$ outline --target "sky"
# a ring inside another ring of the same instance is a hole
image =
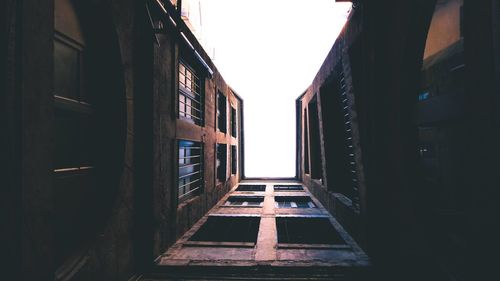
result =
[[[246,177],[294,177],[296,156],[295,113],[295,101],[309,86],[346,21],[351,4],[349,2],[337,3],[333,0],[201,0],[201,16],[204,41],[215,49],[213,61],[225,80],[244,100],[244,156]]]

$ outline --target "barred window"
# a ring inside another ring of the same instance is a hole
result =
[[[224,205],[227,206],[239,206],[246,207],[251,206],[256,207],[260,207],[263,205],[264,197],[260,196],[230,196],[226,201]]]
[[[180,60],[179,65],[179,107],[178,111],[180,119],[186,120],[198,125],[203,125],[203,104],[202,93],[201,89],[200,80],[196,73],[194,69],[190,67],[186,64]]]
[[[275,199],[275,204],[277,208],[315,208],[316,206],[312,201],[310,197],[306,196],[276,196]]]
[[[300,185],[274,185],[274,191],[303,191],[303,187]]]
[[[203,187],[203,147],[202,143],[183,140],[179,140],[178,185],[178,196],[179,200],[183,200],[199,193]]]

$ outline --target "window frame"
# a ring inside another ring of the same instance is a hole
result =
[[[236,108],[231,105],[230,106],[230,111],[231,109],[230,116],[230,124],[231,136],[235,138],[237,138],[238,134],[237,133],[237,112]]]
[[[227,98],[222,91],[218,90],[216,92],[216,108],[217,106],[216,113],[216,130],[222,133],[227,134]],[[224,102],[223,107],[220,102],[222,99],[222,97]]]
[[[216,185],[221,184],[225,184],[228,178],[228,174],[227,170],[228,166],[228,155],[227,151],[229,146],[225,143],[216,143],[215,146],[215,152],[216,156],[215,161],[215,172],[216,176],[215,177]],[[224,160],[222,163],[222,159],[219,159],[219,151],[223,150],[219,150],[219,146],[224,148]],[[222,171],[221,165],[224,165],[223,173],[221,173]],[[223,175],[224,178],[220,177]]]
[[[248,208],[257,207],[263,207],[264,201],[264,196],[242,196],[235,195],[231,196],[226,200],[222,206],[227,207],[238,207]],[[232,204],[235,202],[240,202],[243,204]],[[255,203],[259,203],[257,204],[250,204],[250,202]]]
[[[278,209],[312,209],[317,208],[317,206],[314,202],[312,198],[308,196],[291,196],[281,195],[279,196],[275,196],[275,207]],[[297,203],[306,203],[304,204],[308,206],[303,206]]]
[[[177,199],[179,203],[203,193],[204,187],[204,144],[200,142],[182,139],[178,139],[177,142]],[[188,153],[185,150],[182,158],[181,157],[181,148],[186,149],[189,147],[189,150],[200,150],[197,154]],[[199,159],[193,163],[189,160],[190,163],[182,163],[180,159],[185,159],[182,162],[186,161],[186,159],[195,159],[195,158]],[[190,185],[197,182],[199,182],[198,186],[192,189]],[[188,172],[181,175],[181,169],[188,169]],[[190,146],[181,146],[182,143],[191,143]],[[188,192],[184,191],[187,185],[190,188]],[[182,181],[181,185],[181,179],[189,179],[186,184],[186,181]],[[182,193],[181,193],[180,189],[182,188],[184,189]],[[191,167],[199,167],[195,168],[189,169]],[[199,174],[198,178],[194,177]]]
[[[204,80],[204,76],[202,76],[202,72],[198,70],[181,58],[178,60],[177,85],[178,89],[177,94],[177,119],[192,123],[199,126],[204,126],[205,119]],[[194,115],[192,110],[198,112],[199,116]],[[187,87],[187,83],[188,79],[191,83],[191,86]],[[188,106],[191,110],[191,112],[188,111]],[[180,109],[184,108],[184,110]]]
[[[231,150],[230,154],[231,158],[231,175],[236,175],[238,172],[238,155],[237,146],[235,145],[231,145]]]

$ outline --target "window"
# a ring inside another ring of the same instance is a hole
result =
[[[275,199],[275,204],[277,208],[315,208],[316,206],[312,201],[310,197],[306,196],[276,196]]]
[[[266,187],[265,185],[239,185],[236,191],[265,191]]]
[[[303,133],[304,143],[304,171],[305,175],[310,173],[309,162],[310,164],[309,149],[310,151],[309,142],[309,131],[308,118],[308,114],[307,109],[304,109],[304,129]]]
[[[292,217],[277,217],[276,221],[278,236],[278,243],[305,244],[346,244],[344,240],[343,240],[330,222],[328,218]],[[314,229],[314,231],[310,230]]]
[[[178,180],[178,196],[179,200],[183,200],[197,194],[202,190],[203,184],[203,148],[202,143],[183,140],[179,140],[178,145],[179,145]]]
[[[300,185],[274,185],[274,191],[299,191],[303,190],[303,187]]]
[[[263,204],[264,197],[260,196],[230,196],[224,205],[227,206],[243,206],[241,207],[250,206],[262,206]]]
[[[322,179],[322,171],[321,148],[319,130],[319,122],[318,109],[317,96],[315,95],[313,99],[309,102],[308,106],[309,116],[309,127],[310,149],[310,158],[311,178],[316,179]]]
[[[227,131],[227,105],[226,98],[222,92],[218,91],[217,96],[217,129],[221,132],[226,133]]]
[[[217,154],[216,166],[217,180],[220,182],[225,182],[227,178],[227,145],[225,144],[216,144],[216,156]]]
[[[233,175],[237,174],[237,149],[235,145],[231,145],[231,172]]]
[[[54,54],[55,118],[55,158],[54,167],[56,172],[72,169],[92,168],[92,162],[90,148],[93,142],[89,139],[92,135],[91,128],[91,122],[93,115],[93,108],[86,94],[85,96],[82,64],[83,58],[83,46],[71,41],[67,40],[57,34],[54,43]]]
[[[237,121],[236,109],[231,106],[231,133],[232,137],[237,137]]]
[[[183,62],[181,60],[179,63],[179,95],[178,108],[179,118],[193,123],[197,125],[203,125],[203,107],[202,90],[200,84],[200,80],[197,75],[194,69],[193,69]]]
[[[418,100],[421,101],[426,100],[430,97],[430,93],[427,91],[425,91],[421,93],[418,96]]]
[[[236,217],[214,216],[210,216],[202,226],[189,240],[192,241],[201,241],[224,242],[245,242],[256,243],[260,221],[260,217]]]
[[[358,174],[353,139],[350,106],[348,102],[348,83],[344,76],[343,69],[343,65],[341,62],[335,66],[335,71],[331,78],[330,82],[324,84],[320,89],[319,95],[320,103],[320,107],[326,110],[321,110],[324,150],[325,170],[325,174],[328,184],[327,188],[343,195],[351,200],[355,209],[358,209],[359,196],[358,189]],[[313,156],[311,151],[311,157]]]
[[[96,193],[98,180],[95,175],[96,153],[96,137],[98,132],[94,104],[87,94],[95,91],[85,91],[86,74],[83,67],[85,46],[75,39],[63,36],[56,31],[54,41],[54,159],[53,165],[55,204],[55,225],[54,234],[56,238],[55,262],[60,264],[79,249],[80,245],[85,242],[93,228],[94,219],[85,206],[86,199],[92,199],[87,195]]]

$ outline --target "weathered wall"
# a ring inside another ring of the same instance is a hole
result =
[[[372,259],[377,272],[384,275],[384,280],[451,280],[453,276],[460,276],[465,280],[486,279],[493,269],[491,252],[484,250],[496,242],[492,235],[496,235],[492,221],[498,220],[498,205],[488,198],[496,198],[498,191],[492,187],[498,184],[498,177],[493,176],[493,161],[499,156],[497,144],[498,130],[496,122],[498,102],[494,76],[499,71],[495,69],[494,58],[498,52],[495,35],[495,25],[498,21],[494,1],[475,2],[464,1],[465,79],[465,123],[461,142],[462,148],[460,166],[468,172],[452,174],[454,178],[468,186],[467,199],[462,205],[462,219],[458,220],[466,246],[447,248],[443,254],[437,254],[442,243],[439,239],[451,239],[441,229],[443,224],[452,225],[456,222],[448,220],[437,222],[433,204],[436,191],[423,184],[418,147],[415,114],[418,93],[421,89],[421,76],[422,60],[431,50],[425,50],[426,39],[431,47],[443,46],[456,40],[459,35],[456,27],[442,43],[435,28],[427,35],[436,1],[384,1],[375,3],[360,0],[361,19],[351,18],[348,25],[357,22],[361,23],[360,33],[352,43],[347,43],[340,38],[332,50],[343,44],[347,46],[351,64],[356,117],[351,120],[358,123],[359,148],[366,187],[364,195],[360,193],[361,213],[352,220],[359,218],[361,228],[351,228],[349,215],[338,209],[340,197],[332,199],[329,179],[311,180],[307,174],[303,174],[303,180],[309,185],[312,192],[352,231],[360,231],[365,240],[361,243]],[[331,72],[335,63],[327,59],[305,95],[300,98],[303,107],[325,82],[323,71]],[[458,1],[447,1],[455,3],[451,20],[458,27]],[[442,23],[449,24],[450,17],[442,16]],[[446,196],[455,198],[458,194],[450,192]],[[349,34],[349,25],[343,32]],[[323,141],[322,146],[331,145]],[[359,237],[355,232],[350,234]]]
[[[349,49],[360,36],[363,26],[362,10],[358,6],[351,14],[349,19],[323,63],[311,85],[300,98],[301,109],[302,115],[315,95],[318,100],[318,113],[320,137],[321,157],[322,180],[314,179],[302,169],[302,180],[309,186],[311,191],[324,205],[345,227],[357,239],[358,243],[363,244],[363,234],[360,214],[355,203],[342,192],[352,186],[338,186],[334,178],[329,178],[336,176],[329,171],[335,168],[332,163],[327,161],[326,152],[327,146],[341,145],[337,151],[345,149],[344,141],[333,143],[327,143],[327,139],[331,138],[344,139],[343,133],[344,129],[343,125],[345,121],[339,121],[343,126],[335,129],[337,131],[330,131],[329,136],[325,135],[325,123],[323,111],[338,110],[336,109],[324,107],[321,95],[341,95],[341,93],[333,91],[332,87],[336,87],[335,81],[347,71],[339,68],[343,65],[348,65],[349,69],[358,65],[351,66],[349,60]],[[355,161],[355,169],[358,173],[357,178],[359,191],[358,195],[361,207],[365,209],[363,167],[358,129],[358,122],[355,99],[356,88],[353,90],[351,74],[345,76],[346,81],[351,81],[347,86],[346,98],[348,103],[348,122],[350,122],[352,143],[354,147]],[[304,131],[306,118],[302,118],[302,154],[301,161],[303,166],[305,162],[306,150],[304,138],[308,136]],[[339,154],[332,157],[345,157]],[[312,112],[308,112],[309,116],[308,121]],[[341,117],[345,113],[339,113]],[[339,102],[343,99],[339,97]],[[349,162],[344,164],[348,166]]]
[[[11,82],[7,95],[18,95],[23,98],[13,100],[13,107],[16,108],[9,121],[17,124],[15,128],[10,126],[9,134],[15,135],[17,130],[23,133],[19,136],[21,141],[19,150],[13,149],[14,159],[20,159],[22,154],[22,163],[13,175],[21,177],[12,181],[11,188],[20,191],[8,199],[20,203],[16,206],[21,209],[23,226],[22,232],[22,274],[22,280],[47,280],[57,278],[71,278],[75,280],[122,280],[128,278],[133,272],[133,204],[133,186],[134,164],[130,156],[134,150],[129,144],[123,153],[126,159],[119,168],[121,172],[117,196],[107,203],[113,207],[104,228],[90,238],[89,243],[78,258],[78,262],[64,265],[65,272],[61,271],[61,265],[54,262],[55,253],[53,232],[54,198],[52,183],[53,135],[53,70],[54,2],[42,2],[19,1],[17,10],[13,15],[19,20],[11,23],[12,37],[8,41],[13,51],[6,56],[11,63],[8,69],[15,78]],[[134,65],[132,56],[133,48],[135,9],[133,2],[107,3],[95,1],[94,5],[99,8],[94,17],[101,19],[105,17],[112,21],[110,26],[103,26],[102,29],[112,29],[118,37],[116,53],[124,67],[123,73],[117,75],[125,81],[123,99],[127,98],[131,105],[135,92],[133,86],[132,66]],[[130,105],[127,109],[127,143],[133,143],[132,137],[134,133],[132,119],[134,107]],[[91,202],[87,202],[89,209],[93,207]],[[118,77],[112,74],[110,80]]]
[[[110,141],[102,138],[98,150],[102,154],[121,152],[108,163],[110,172],[102,171],[102,193],[85,203],[90,217],[96,215],[102,223],[71,256],[62,262],[55,262],[58,241],[54,241],[56,209],[53,183],[54,129],[54,6],[59,0],[42,2],[13,0],[2,2],[1,40],[1,128],[5,133],[1,137],[2,172],[6,189],[2,184],[2,204],[11,211],[9,215],[2,212],[2,242],[8,256],[5,262],[12,274],[18,274],[22,280],[124,280],[151,267],[155,258],[164,251],[183,233],[213,206],[240,178],[239,172],[222,185],[215,187],[215,142],[240,145],[240,139],[218,133],[215,129],[215,89],[221,89],[241,114],[241,101],[232,92],[188,30],[183,31],[214,71],[214,77],[204,82],[206,89],[205,127],[193,126],[177,119],[176,106],[179,46],[182,42],[178,32],[158,34],[160,45],[156,45],[146,9],[142,1],[85,1],[86,16],[81,22],[84,30],[91,30],[107,53],[99,53],[104,73],[99,73],[104,84],[114,84],[113,93],[117,102],[102,121],[112,131],[117,131],[119,138],[112,149],[106,151]],[[205,145],[205,186],[202,194],[180,204],[176,199],[177,140],[182,138],[204,141]],[[95,210],[106,210],[95,215]]]
[[[230,174],[230,159],[228,150],[227,172],[230,177],[225,183],[216,186],[215,162],[216,156],[215,147],[216,143],[221,143],[237,145],[239,151],[241,138],[235,138],[231,136],[229,123],[230,103],[240,112],[242,101],[234,94],[219,73],[207,55],[186,26],[174,13],[170,13],[173,18],[177,20],[178,26],[174,28],[165,23],[165,30],[157,34],[159,45],[154,46],[154,112],[153,116],[154,124],[154,172],[153,176],[155,189],[153,193],[154,223],[154,255],[158,256],[170,246],[193,225],[233,187],[240,179],[241,166],[235,176]],[[178,67],[180,58],[196,63],[196,59],[183,38],[179,34],[180,30],[184,33],[189,41],[213,71],[213,75],[201,80],[201,84],[204,88],[204,125],[200,126],[177,118],[178,102]],[[202,193],[180,202],[177,198],[177,190],[178,148],[177,141],[182,139],[201,142],[204,146],[204,183]],[[223,134],[216,129],[216,91],[221,91],[228,99],[227,133]],[[241,127],[238,126],[238,136],[241,136]]]

